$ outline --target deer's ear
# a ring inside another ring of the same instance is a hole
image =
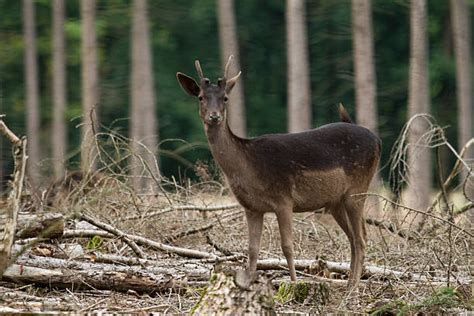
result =
[[[176,75],[177,79],[181,86],[189,95],[198,97],[200,91],[200,87],[199,86],[194,79],[182,73],[178,72]]]
[[[226,81],[226,93],[229,94],[235,85],[237,81],[241,74],[241,72],[240,71],[237,75],[230,79]]]

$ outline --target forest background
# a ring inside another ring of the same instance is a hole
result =
[[[182,180],[196,177],[193,165],[198,160],[209,162],[211,158],[197,110],[197,102],[184,94],[175,78],[177,70],[195,76],[194,60],[199,58],[207,76],[213,80],[222,75],[222,44],[219,36],[218,7],[215,0],[175,0],[171,1],[148,1],[149,40],[151,45],[153,86],[157,124],[156,134],[160,140],[158,153],[161,174]],[[263,1],[239,0],[234,3],[234,12],[243,90],[245,101],[247,135],[251,137],[267,133],[287,132],[287,50],[284,1]],[[351,2],[347,0],[307,0],[305,10],[311,101],[311,126],[315,127],[338,120],[336,104],[343,103],[355,119],[355,86],[351,13]],[[372,4],[374,61],[376,73],[377,130],[383,142],[382,167],[387,164],[391,149],[408,117],[408,99],[410,44],[410,1],[373,0]],[[109,129],[125,135],[130,135],[131,81],[132,2],[123,0],[98,0],[95,9],[95,25],[98,63],[98,99],[95,105],[97,120],[103,131]],[[429,0],[427,4],[427,26],[430,112],[443,127],[450,142],[458,144],[458,114],[456,91],[456,71],[453,44],[453,34],[449,0]],[[12,130],[21,135],[26,134],[26,86],[24,54],[25,50],[22,1],[0,0],[0,113],[8,115],[5,119]],[[54,165],[63,163],[52,159],[54,129],[53,124],[53,0],[35,0],[34,5],[38,71],[40,168],[43,179],[52,179]],[[81,134],[79,128],[84,117],[81,92],[81,1],[69,0],[65,2],[65,90],[66,154],[64,162],[68,170],[79,169]],[[1,182],[3,189],[12,170],[11,154],[6,140],[0,139],[0,164]],[[444,148],[442,152],[444,170],[450,170],[455,158]],[[388,180],[388,169],[382,168],[381,177]],[[474,8],[474,1],[470,0],[467,5],[471,14]]]

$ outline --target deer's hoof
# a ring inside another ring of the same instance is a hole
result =
[[[247,270],[238,270],[235,275],[235,284],[242,289],[247,290],[249,290],[251,285],[255,281],[256,277],[256,272],[252,273]]]

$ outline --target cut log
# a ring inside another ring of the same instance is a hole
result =
[[[20,213],[18,216],[18,222],[15,237],[20,239],[36,237],[49,238],[57,238],[62,236],[64,231],[64,216],[59,213]]]

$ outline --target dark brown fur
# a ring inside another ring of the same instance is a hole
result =
[[[294,134],[271,134],[249,139],[241,138],[234,135],[228,126],[226,118],[227,97],[238,76],[226,81],[226,73],[219,85],[211,85],[208,79],[202,78],[200,86],[191,78],[178,72],[177,77],[182,87],[191,95],[199,97],[200,103],[200,113],[213,156],[223,171],[235,196],[245,209],[249,228],[249,266],[246,272],[250,280],[255,273],[263,221],[263,214],[267,212],[276,213],[280,229],[282,249],[287,260],[292,281],[296,279],[293,255],[292,212],[313,211],[323,207],[330,211],[348,237],[351,244],[351,283],[357,286],[362,270],[366,242],[365,223],[363,213],[364,199],[352,195],[366,192],[379,162],[381,146],[380,139],[366,128],[353,124],[343,106],[338,107],[342,122],[328,124],[316,129]],[[197,61],[198,73],[203,74]]]

